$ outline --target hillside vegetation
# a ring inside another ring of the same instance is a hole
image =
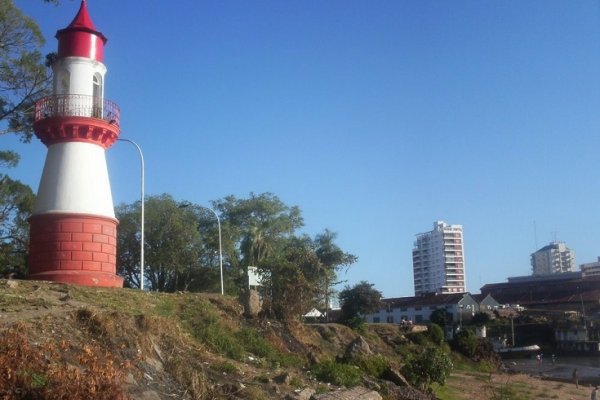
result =
[[[227,296],[185,293],[168,294],[127,289],[89,288],[47,282],[0,280],[0,399],[274,399],[353,398],[428,399],[437,398],[409,385],[400,372],[405,361],[422,350],[423,334],[406,334],[396,325],[380,324],[368,326],[360,335],[346,326],[335,324],[282,324],[276,321],[243,318],[242,308],[236,300]],[[487,370],[462,375],[487,387],[489,393],[495,393],[506,384],[489,380],[482,383],[481,376],[490,376]],[[451,386],[432,385],[440,399],[460,399],[456,393],[462,391],[450,377]],[[341,388],[358,387],[353,394]],[[351,397],[325,397],[345,394]],[[464,363],[455,357],[455,364]]]

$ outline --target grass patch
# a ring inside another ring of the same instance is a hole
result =
[[[217,365],[216,368],[218,371],[229,374],[233,374],[238,372],[238,371],[237,367],[233,364],[229,362],[226,361],[222,363]]]
[[[331,360],[327,360],[316,364],[310,369],[318,380],[340,386],[351,387],[357,386],[361,380],[361,373],[358,367],[350,364],[340,363]]]
[[[389,361],[384,357],[380,355],[373,355],[375,356],[363,357],[359,357],[352,360],[352,364],[356,365],[360,370],[369,375],[376,378],[380,378],[390,367]]]

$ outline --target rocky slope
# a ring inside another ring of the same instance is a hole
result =
[[[173,294],[143,292],[127,289],[87,288],[47,282],[0,280],[0,398],[141,399],[379,399],[427,399],[431,397],[409,386],[397,371],[401,362],[400,348],[409,344],[398,326],[382,324],[372,327],[362,336],[344,326],[336,324],[285,324],[258,318],[244,318],[239,302],[227,296],[183,293]],[[327,360],[355,358],[372,364],[384,356],[393,367],[382,379],[361,372],[357,387],[350,389],[320,381],[315,376],[314,365],[327,365]]]

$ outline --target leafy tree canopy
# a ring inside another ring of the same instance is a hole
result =
[[[440,308],[435,310],[431,313],[430,318],[429,318],[431,322],[440,326],[441,327],[448,325],[452,320],[452,314],[447,311],[447,310],[443,308]]]
[[[0,273],[4,274],[13,272],[24,275],[27,268],[26,261],[29,239],[28,219],[33,209],[35,197],[30,187],[16,180],[11,179],[8,175],[0,174]],[[19,158],[16,153],[7,151],[0,151],[0,167],[13,167],[17,165]]]
[[[213,202],[213,207],[221,216],[223,235],[223,249],[230,265],[239,272],[237,282],[238,289],[243,291],[247,287],[248,277],[247,273],[249,265],[259,267],[266,258],[272,254],[273,250],[279,242],[292,236],[295,230],[303,226],[303,220],[300,209],[296,206],[289,207],[276,196],[270,193],[265,193],[258,195],[251,193],[248,199],[239,199],[234,196],[229,196]]]
[[[444,386],[447,377],[450,373],[452,369],[452,362],[449,356],[442,350],[436,347],[429,347],[422,352],[410,355],[401,370],[404,376],[414,385],[422,390],[426,390],[434,382]]]
[[[169,195],[165,194],[146,198],[145,207],[145,274],[146,286],[152,290],[164,291],[187,290],[196,278],[200,247],[200,237],[195,216],[192,210],[184,208]],[[117,257],[118,271],[125,279],[129,286],[139,287],[140,261],[140,202],[129,205],[119,205],[115,211],[120,222],[117,240]]]
[[[32,136],[33,115],[35,102],[46,93],[49,81],[45,60],[40,51],[44,43],[44,39],[36,23],[15,7],[12,0],[0,0],[0,55],[0,133],[6,134],[10,132],[20,134],[23,141],[29,141]]]
[[[486,324],[490,321],[490,317],[488,313],[483,312],[479,312],[474,314],[472,320],[471,318],[471,323],[478,326],[482,326]]]
[[[314,244],[308,236],[293,237],[283,240],[259,268],[262,279],[263,289],[263,297],[266,307],[276,318],[284,320],[297,318],[315,306],[319,293],[319,284],[323,279],[323,270],[314,250]]]
[[[380,308],[381,304],[382,293],[374,288],[374,284],[369,283],[366,281],[361,281],[361,282],[352,287],[346,286],[345,289],[340,292],[339,297],[341,305],[342,313],[344,320],[349,320],[362,314],[367,314],[375,311]]]
[[[261,276],[263,299],[267,310],[279,319],[294,319],[322,303],[325,282],[331,282],[337,269],[354,261],[356,257],[342,251],[334,241],[336,235],[327,230],[313,239],[305,235],[298,235],[294,232],[303,225],[300,208],[288,206],[270,192],[258,195],[251,193],[249,198],[241,199],[231,196],[212,202],[214,210],[187,202],[178,202],[168,195],[147,197],[145,204],[145,280],[149,289],[164,291],[184,290],[199,291],[219,291],[219,238],[216,214],[221,222],[223,259],[224,287],[229,294],[238,294],[248,289],[247,267],[255,266]],[[120,222],[117,241],[117,269],[130,287],[139,287],[140,271],[140,201],[129,205],[123,204],[117,207],[117,217]]]

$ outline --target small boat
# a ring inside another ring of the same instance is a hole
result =
[[[496,349],[496,352],[503,358],[520,358],[530,356],[540,352],[541,348],[537,345],[528,345],[530,346],[514,347],[504,347]]]

